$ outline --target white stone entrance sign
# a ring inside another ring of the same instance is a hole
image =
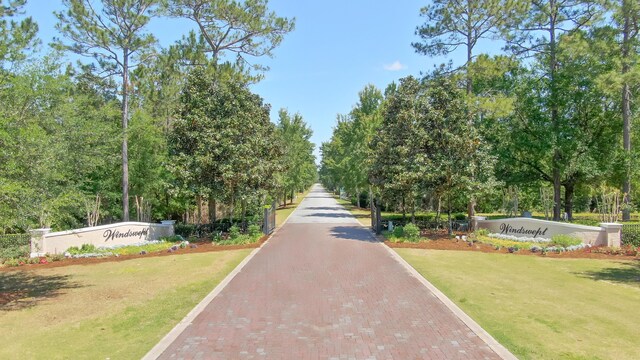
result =
[[[162,224],[153,223],[131,222],[125,222],[58,232],[50,232],[50,229],[39,229],[31,231],[31,257],[42,256],[46,254],[62,254],[69,248],[74,246],[79,247],[84,244],[89,244],[99,247],[136,244],[143,241],[158,240],[163,237],[174,236],[174,221],[163,221]]]
[[[614,223],[601,223],[600,226],[590,226],[520,217],[491,220],[486,220],[486,217],[476,216],[473,219],[475,229],[486,229],[491,233],[521,237],[551,239],[553,235],[562,234],[574,236],[581,239],[583,243],[595,246],[603,246],[620,247],[621,243],[621,236],[622,224]]]

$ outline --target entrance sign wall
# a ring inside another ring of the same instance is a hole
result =
[[[476,216],[473,219],[475,229],[486,229],[491,233],[521,237],[551,239],[553,235],[561,234],[570,235],[582,239],[583,243],[595,246],[606,246],[619,247],[621,244],[621,236],[622,224],[614,223],[601,223],[599,227],[595,226],[590,226],[520,217],[492,220],[488,220],[484,217]]]
[[[162,224],[153,223],[131,222],[125,222],[58,232],[50,232],[50,229],[40,229],[31,231],[31,257],[42,256],[46,254],[63,254],[69,248],[74,246],[79,247],[84,244],[89,244],[99,247],[123,245],[129,245],[142,242],[142,241],[159,240],[160,238],[174,235],[174,221],[163,221]]]

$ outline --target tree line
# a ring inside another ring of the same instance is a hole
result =
[[[418,78],[408,77],[386,87],[384,94],[370,85],[361,92],[360,101],[349,114],[339,116],[331,140],[322,145],[321,179],[329,188],[341,188],[361,199],[378,199],[381,206],[413,213],[417,209],[464,211],[471,217],[478,210],[485,212],[496,211],[509,201],[506,189],[517,189],[521,209],[536,210],[546,207],[546,198],[550,198],[551,218],[559,221],[564,213],[571,219],[575,210],[592,211],[616,197],[624,220],[629,220],[640,184],[637,141],[638,135],[636,105],[640,81],[640,39],[639,35],[640,5],[635,1],[556,1],[435,0],[420,10],[425,21],[416,28],[417,41],[412,44],[416,52],[431,57],[464,55],[464,63],[459,66],[444,64]],[[364,102],[363,96],[374,100],[375,108],[364,125],[356,113]],[[479,53],[479,44],[497,40],[504,45],[501,54],[491,55]]]
[[[228,1],[188,0],[63,0],[64,10],[55,14],[60,38],[54,38],[48,51],[38,36],[38,24],[23,11],[27,0],[11,0],[0,2],[0,144],[0,233],[16,233],[39,227],[66,229],[112,221],[177,219],[213,222],[225,215],[232,221],[245,220],[248,215],[260,214],[263,206],[277,200],[289,201],[294,193],[311,185],[317,176],[310,129],[301,116],[282,109],[276,124],[270,121],[270,105],[250,89],[267,69],[255,63],[261,56],[271,56],[286,34],[294,29],[295,20],[281,17],[269,10],[267,0]],[[193,22],[195,29],[167,48],[159,48],[157,38],[147,29],[150,21],[178,18]],[[80,60],[72,64],[65,60],[65,54],[77,54]]]

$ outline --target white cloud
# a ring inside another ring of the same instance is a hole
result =
[[[403,64],[399,61],[396,61],[391,64],[386,64],[384,65],[384,69],[388,71],[398,71],[403,70],[407,68],[407,66]]]

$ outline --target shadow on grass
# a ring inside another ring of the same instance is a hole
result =
[[[64,293],[63,290],[82,287],[81,285],[71,281],[70,275],[38,275],[32,272],[16,271],[18,272],[0,272],[0,311],[15,311],[35,306],[40,302],[46,299],[56,297]]]
[[[368,242],[380,242],[375,238],[373,237],[369,231],[361,227],[345,226],[336,226],[331,229],[331,235],[338,239],[353,240]]]
[[[640,286],[640,262],[636,261],[632,263],[624,263],[622,267],[608,268],[596,271],[590,271],[578,274],[580,276],[592,279],[612,282],[616,283]]]

